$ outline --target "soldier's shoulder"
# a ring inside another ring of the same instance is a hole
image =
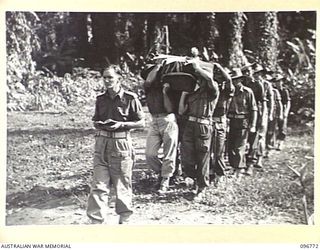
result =
[[[96,99],[100,99],[104,97],[106,93],[104,91],[103,93],[99,93],[96,97]]]
[[[272,83],[268,80],[264,79],[263,82],[265,86],[272,87]]]
[[[244,86],[243,85],[243,90],[246,92],[253,93],[253,91],[250,87]]]
[[[124,91],[124,95],[129,98],[132,99],[137,99],[138,97],[139,96],[135,93],[131,91],[125,90]]]

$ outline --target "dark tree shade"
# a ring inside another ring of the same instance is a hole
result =
[[[229,49],[231,45],[231,39],[230,34],[231,36],[232,25],[230,21],[233,15],[232,13],[216,13],[216,22],[218,29],[218,33],[219,35],[217,39],[216,46],[216,51],[220,57],[220,61],[224,66],[228,66],[229,62]]]
[[[147,40],[147,21],[146,17],[147,17],[145,13],[141,13],[140,15],[134,15],[133,20],[133,26],[134,31],[132,35],[133,42],[133,46],[135,50],[136,53],[142,55],[146,55],[148,49]]]
[[[115,25],[116,13],[93,13],[91,16],[92,22],[93,44],[93,51],[92,56],[93,61],[98,62],[102,62],[107,59],[110,63],[117,63],[119,59],[118,54],[118,47],[116,46]]]
[[[205,41],[205,45],[209,51],[210,52],[215,52],[215,46],[216,40],[219,34],[217,29],[216,20],[216,15],[215,13],[211,13],[206,16],[208,24],[208,28],[204,38]]]
[[[76,39],[77,50],[79,57],[86,58],[87,58],[88,54],[89,47],[88,40],[88,34],[87,23],[88,13],[70,13],[71,21],[71,30],[72,34]]]

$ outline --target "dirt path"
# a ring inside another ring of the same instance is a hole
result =
[[[8,114],[8,133],[7,178],[6,225],[49,225],[88,224],[88,220],[85,214],[85,209],[92,172],[92,152],[94,140],[90,119],[91,109],[87,109],[66,114],[43,113],[29,112]],[[133,133],[137,156],[137,163],[133,172],[134,203],[135,211],[130,224],[144,225],[151,224],[179,224],[183,225],[220,224],[303,224],[304,220],[301,202],[301,189],[295,181],[294,174],[286,167],[288,165],[299,168],[303,162],[313,169],[313,137],[312,133],[300,135],[292,132],[289,136],[284,150],[280,152],[272,151],[270,158],[265,161],[265,172],[255,171],[254,176],[250,177],[246,176],[239,180],[230,175],[219,187],[211,186],[206,194],[206,198],[200,203],[192,202],[192,194],[189,188],[182,183],[171,187],[171,191],[165,195],[160,195],[150,188],[154,178],[145,163],[144,148],[147,128]],[[108,215],[108,224],[117,224],[118,219],[112,207]],[[309,210],[313,211],[313,203],[309,203]]]

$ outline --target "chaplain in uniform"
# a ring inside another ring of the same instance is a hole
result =
[[[93,119],[94,125],[96,129],[93,170],[93,179],[87,207],[87,214],[93,223],[103,223],[106,219],[106,210],[108,207],[108,200],[110,193],[110,188],[111,182],[115,189],[116,199],[115,209],[119,217],[119,224],[127,223],[133,211],[132,206],[132,170],[134,162],[134,154],[132,142],[130,135],[130,129],[144,127],[144,114],[139,100],[136,94],[125,90],[121,86],[118,73],[116,71],[116,66],[112,65],[104,69],[103,73],[103,77],[106,90],[105,93],[97,97]]]

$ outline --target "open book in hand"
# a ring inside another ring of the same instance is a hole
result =
[[[115,124],[116,122],[115,121],[111,119],[108,119],[104,121],[95,121],[96,124],[106,125],[111,126]]]

